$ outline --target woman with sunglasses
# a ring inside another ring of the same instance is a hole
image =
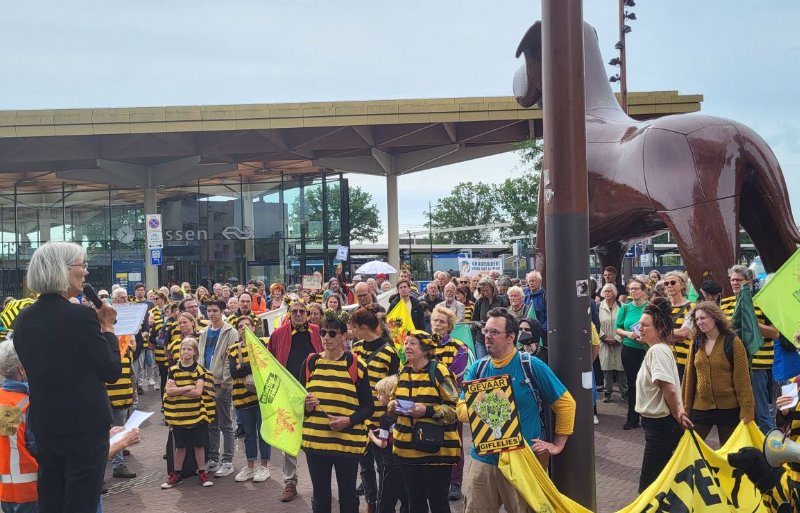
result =
[[[683,274],[676,271],[670,271],[664,275],[664,283],[666,287],[666,294],[672,306],[671,315],[674,324],[673,337],[673,347],[680,377],[682,381],[692,340],[691,325],[683,325],[689,313],[696,304],[687,299],[688,287]]]
[[[366,363],[345,349],[345,342],[348,329],[348,317],[346,313],[326,310],[319,331],[322,338],[323,352],[310,354],[303,365],[302,373],[308,394],[305,401],[306,416],[303,425],[303,437],[302,446],[305,452],[313,490],[312,513],[330,513],[332,504],[331,487],[331,469],[335,470],[339,497],[339,512],[344,513],[357,513],[359,508],[356,492],[356,477],[358,472],[359,458],[365,454],[368,440],[366,422],[373,413],[374,407],[368,371]]]
[[[623,305],[618,314],[615,326],[617,335],[622,337],[622,346],[621,356],[626,375],[627,383],[634,384],[647,351],[647,345],[641,341],[641,336],[639,330],[639,322],[647,302],[646,283],[638,278],[632,278],[628,283],[628,296],[632,301]],[[628,409],[627,420],[622,429],[627,430],[639,427],[639,414],[635,411],[636,401],[636,387],[629,387],[628,396]]]

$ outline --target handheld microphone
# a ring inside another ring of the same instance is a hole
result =
[[[91,284],[85,282],[83,289],[83,293],[93,304],[96,308],[100,309],[103,304],[102,300],[99,298]]]

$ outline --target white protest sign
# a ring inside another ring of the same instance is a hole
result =
[[[460,276],[471,276],[476,275],[482,272],[498,271],[502,273],[503,269],[503,258],[459,258],[458,261]]]

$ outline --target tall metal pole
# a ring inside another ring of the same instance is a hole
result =
[[[626,35],[624,30],[626,18],[625,17],[625,0],[619,0],[619,30],[621,46],[619,51],[620,53],[620,101],[622,110],[627,113],[628,112],[627,91],[627,86],[626,69],[627,65],[626,54]]]
[[[429,240],[430,260],[430,264],[431,280],[433,280],[434,272],[433,248],[432,235],[432,208],[430,200],[429,203]]]
[[[582,0],[542,0],[542,30],[544,130],[544,174],[545,225],[548,233],[546,251],[549,284],[559,284],[547,288],[548,312],[548,344],[551,349],[550,365],[577,401],[575,429],[563,452],[552,459],[553,480],[560,491],[591,510],[596,510],[592,392],[592,373],[588,285],[589,269],[588,202],[588,181],[586,157],[584,70]],[[586,286],[585,293],[579,286],[582,281]]]

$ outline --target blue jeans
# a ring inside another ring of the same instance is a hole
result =
[[[38,502],[29,502],[25,503],[2,503],[1,509],[3,513],[38,513]]]
[[[237,410],[241,418],[245,431],[244,441],[246,458],[248,462],[255,461],[260,452],[261,460],[269,460],[271,456],[271,446],[264,441],[260,435],[260,430],[262,422],[261,418],[260,409],[257,404],[254,406]]]
[[[765,434],[776,427],[775,423],[774,414],[772,410],[774,406],[772,396],[772,375],[771,370],[752,370],[751,375],[751,379],[755,402],[755,419],[760,430]]]

